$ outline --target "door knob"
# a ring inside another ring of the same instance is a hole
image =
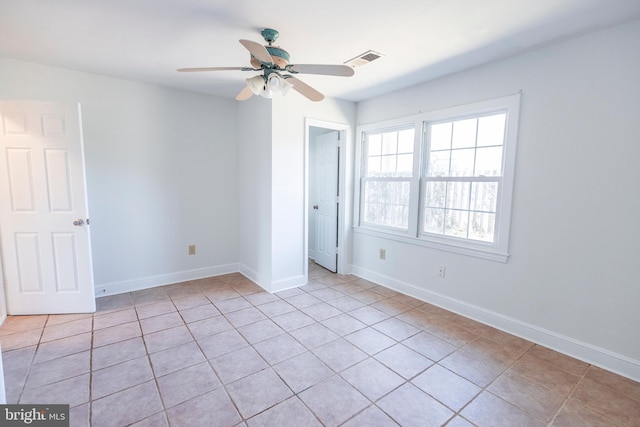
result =
[[[73,220],[73,225],[76,226],[81,226],[86,222],[82,219],[78,219],[74,221]]]
[[[320,207],[316,204],[317,205],[313,205],[313,209],[316,210],[320,209],[318,208]]]

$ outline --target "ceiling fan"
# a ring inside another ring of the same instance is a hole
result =
[[[251,67],[219,67],[185,68],[177,69],[181,72],[224,71],[232,70],[247,71],[261,71],[262,74],[246,79],[247,84],[240,93],[236,96],[236,100],[242,101],[248,99],[255,94],[270,99],[276,91],[285,94],[292,88],[312,101],[321,101],[325,96],[293,75],[300,74],[311,74],[349,77],[355,74],[352,67],[344,65],[294,64],[289,64],[290,56],[283,48],[273,46],[279,35],[278,31],[267,28],[260,31],[268,46],[253,41],[241,39],[240,43],[251,53],[250,63]]]

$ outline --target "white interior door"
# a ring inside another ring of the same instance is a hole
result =
[[[338,241],[337,237],[338,223],[338,175],[339,131],[335,131],[320,135],[316,139],[314,166],[315,172],[314,187],[312,205],[312,211],[315,218],[315,262],[334,273],[337,269],[337,249]]]
[[[79,106],[39,102],[0,101],[0,238],[8,314],[42,314],[95,312],[95,300],[90,248],[81,128]]]

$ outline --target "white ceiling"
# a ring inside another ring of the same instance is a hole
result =
[[[200,73],[177,73],[176,68],[211,66],[248,66],[249,54],[237,40],[247,39],[263,42],[259,31],[266,27],[277,29],[281,36],[275,44],[287,50],[294,64],[340,64],[368,50],[384,53],[385,57],[356,70],[355,76],[349,78],[325,76],[299,75],[301,79],[326,95],[353,101],[357,101],[409,86],[560,40],[635,19],[640,18],[640,0],[325,0],[316,3],[290,0],[264,1],[250,0],[0,0],[0,56],[232,98],[244,87],[244,79],[258,73],[231,71]]]

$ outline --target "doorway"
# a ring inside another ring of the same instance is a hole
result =
[[[343,228],[345,211],[344,206],[345,197],[344,178],[344,159],[345,143],[347,139],[348,126],[343,124],[317,121],[308,119],[306,123],[307,158],[307,170],[308,174],[306,194],[307,228],[307,244],[308,258],[329,271],[340,274],[344,274],[344,235]]]

